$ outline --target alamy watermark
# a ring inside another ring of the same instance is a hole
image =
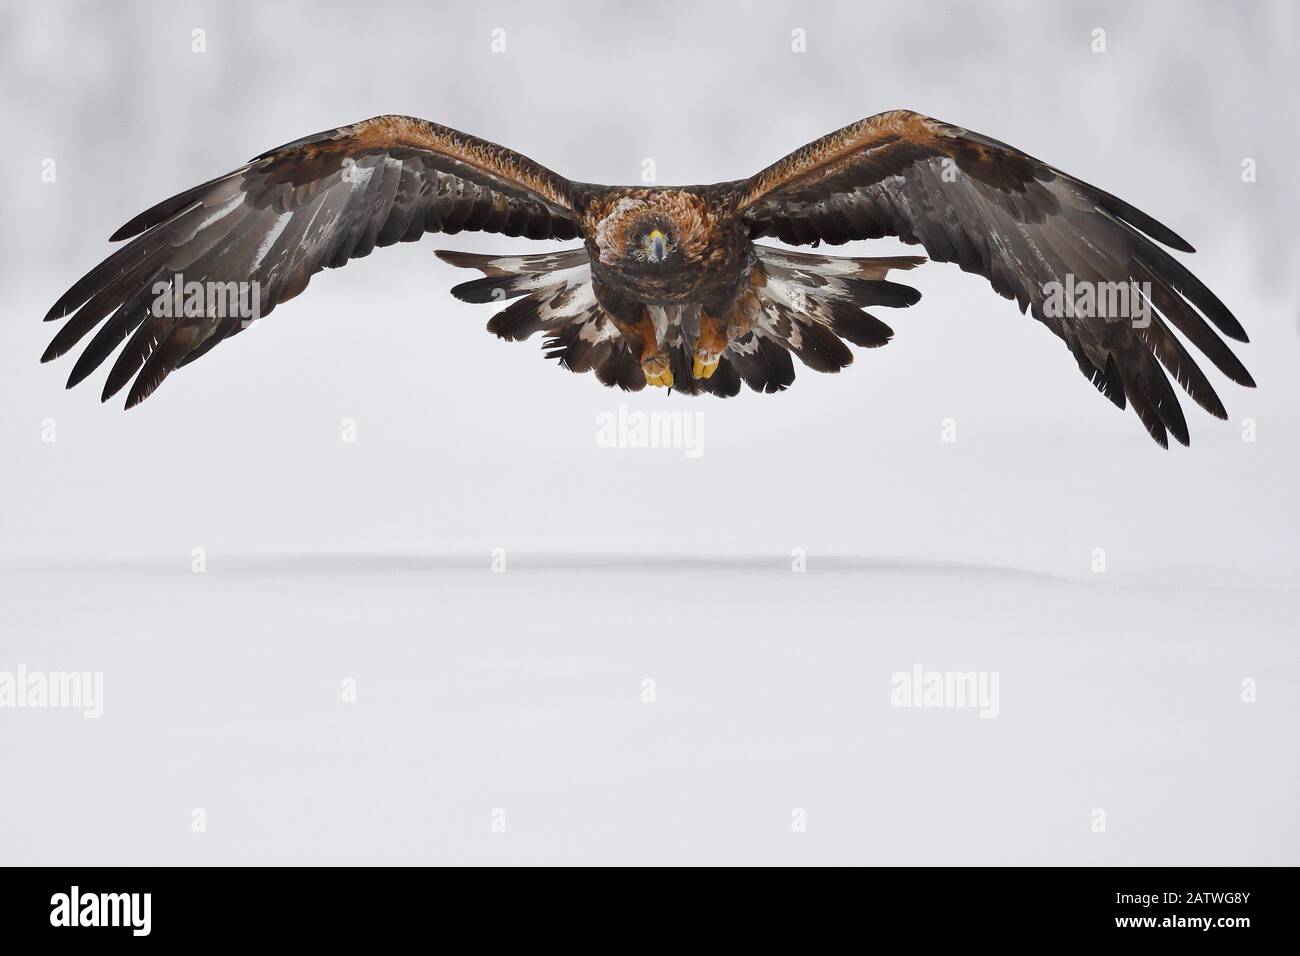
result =
[[[1043,312],[1047,318],[1102,318],[1109,322],[1130,321],[1133,328],[1147,328],[1151,321],[1151,284],[1147,282],[1097,282],[1078,279],[1071,273],[1066,273],[1064,282],[1054,280],[1043,284]]]
[[[29,671],[26,665],[19,663],[15,671],[0,670],[0,709],[81,709],[84,718],[94,719],[103,716],[103,672]]]
[[[660,411],[652,412],[630,411],[626,404],[620,404],[616,411],[601,412],[596,417],[596,446],[602,448],[658,448],[681,449],[687,459],[698,459],[704,453],[704,416],[702,412],[677,411]]]
[[[910,671],[897,671],[891,677],[891,705],[896,708],[919,709],[976,709],[982,719],[996,718],[999,713],[999,673],[995,671],[928,671],[919,663],[915,663]]]
[[[148,936],[151,931],[151,892],[107,893],[84,892],[78,885],[72,885],[68,893],[56,893],[50,899],[51,910],[49,920],[51,926],[72,928],[83,927],[114,927],[129,928],[135,937]]]
[[[170,280],[161,280],[153,284],[154,299],[151,308],[154,315],[166,318],[239,318],[245,328],[255,323],[261,316],[260,281],[186,281],[182,272],[177,274]]]

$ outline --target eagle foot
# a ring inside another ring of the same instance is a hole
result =
[[[721,356],[716,352],[700,346],[694,351],[692,376],[696,379],[701,380],[710,378],[717,369]]]
[[[668,356],[662,353],[654,353],[643,358],[641,364],[647,385],[670,388],[675,384]]]

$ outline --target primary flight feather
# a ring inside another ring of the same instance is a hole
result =
[[[64,355],[94,331],[70,372],[69,388],[85,378],[119,349],[102,391],[105,400],[129,384],[127,408],[147,398],[168,375],[302,291],[314,273],[430,232],[484,231],[536,239],[583,240],[571,251],[500,257],[440,251],[443,260],[484,274],[451,290],[465,302],[510,302],[487,326],[501,338],[516,340],[544,332],[546,355],[575,372],[593,371],[605,385],[637,390],[648,384],[730,397],[745,383],[757,391],[778,392],[794,382],[792,354],[814,371],[838,371],[854,359],[847,345],[884,346],[894,332],[866,308],[911,306],[920,293],[886,277],[925,262],[921,257],[847,258],[797,252],[755,243],[765,236],[798,246],[895,236],[982,277],[1064,340],[1082,373],[1120,409],[1130,404],[1155,441],[1188,443],[1187,423],[1166,371],[1208,413],[1226,419],[1225,407],[1179,334],[1230,380],[1248,387],[1255,383],[1221,336],[1246,342],[1245,331],[1222,302],[1163,247],[1192,252],[1181,237],[1131,205],[996,140],[901,109],[878,114],[812,142],[748,179],[700,187],[617,187],[571,182],[511,150],[420,119],[385,115],[292,142],[146,210],[110,237],[128,243],[72,286],[51,308],[46,320],[66,319],[41,360]]]

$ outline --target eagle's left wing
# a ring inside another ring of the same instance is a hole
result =
[[[1167,447],[1167,431],[1187,445],[1187,426],[1175,393],[1159,364],[1163,364],[1196,402],[1219,419],[1227,414],[1209,381],[1168,325],[1174,325],[1230,379],[1247,387],[1255,384],[1246,369],[1205,319],[1234,340],[1248,341],[1243,328],[1217,297],[1157,243],[1189,253],[1193,249],[1172,231],[1123,201],[998,141],[907,111],[891,111],[865,119],[815,141],[738,185],[737,208],[755,238],[771,236],[792,244],[839,243],[888,235],[922,245],[934,260],[958,263],[963,270],[985,276],[999,293],[1014,300],[1066,342],[1083,373],[1120,408],[1130,402],[1154,440]],[[1097,316],[1098,295],[1130,294],[1128,315]],[[1092,289],[1094,308],[1072,294]]]
[[[512,150],[418,118],[381,116],[301,139],[263,154],[230,173],[176,195],[134,218],[110,238],[131,241],[73,285],[50,309],[46,321],[68,317],[41,359],[60,357],[99,325],[71,371],[69,388],[88,376],[130,335],[110,370],[102,395],[105,400],[135,378],[126,402],[128,408],[147,397],[173,369],[192,361],[305,288],[313,274],[369,254],[374,248],[417,239],[427,232],[487,231],[538,239],[573,239],[578,233],[566,179]]]

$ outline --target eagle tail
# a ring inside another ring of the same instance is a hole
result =
[[[868,348],[883,346],[892,338],[893,330],[884,322],[864,310],[867,306],[902,308],[919,301],[920,291],[885,278],[892,269],[909,270],[925,262],[925,257],[908,256],[867,258],[846,258],[795,252],[756,245],[758,257],[747,294],[756,300],[757,321],[751,330],[730,344],[728,351],[746,384],[758,391],[778,391],[790,386],[795,376],[790,354],[815,371],[836,372],[851,363],[854,357],[845,342]]]
[[[759,392],[780,392],[795,379],[792,354],[815,371],[834,372],[851,363],[853,356],[846,343],[876,348],[889,342],[893,330],[864,307],[908,307],[920,299],[919,291],[885,278],[892,269],[908,270],[926,261],[923,257],[849,258],[816,255],[756,246],[758,257],[739,307],[748,327],[729,343],[711,377],[697,380],[692,373],[692,357],[700,319],[700,306],[651,306],[651,312],[671,364],[675,389],[690,394],[736,395],[742,383]],[[505,256],[437,251],[444,262],[482,272],[484,277],[454,286],[451,293],[463,301],[476,303],[509,302],[489,320],[488,330],[505,340],[520,341],[544,332],[544,356],[577,373],[592,371],[603,384],[637,392],[646,385],[638,360],[595,298],[589,259],[584,248],[553,253]]]
[[[577,373],[594,372],[602,384],[635,391],[645,387],[644,375],[630,348],[595,299],[588,254],[582,247],[561,252],[530,255],[494,256],[439,250],[437,256],[452,265],[480,270],[485,276],[453,287],[451,293],[463,301],[479,303],[513,301],[490,319],[487,330],[508,341],[523,341],[539,332],[544,332],[544,356]]]

